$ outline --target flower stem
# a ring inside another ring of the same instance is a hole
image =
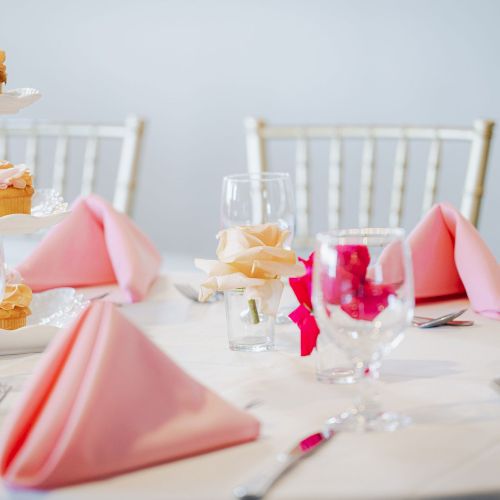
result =
[[[260,320],[255,299],[249,299],[248,302],[249,309],[250,315],[250,319],[252,324],[257,324],[261,321]]]

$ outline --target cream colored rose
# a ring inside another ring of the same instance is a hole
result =
[[[208,274],[208,280],[201,284],[200,293],[200,300],[205,301],[216,291],[226,291],[244,287],[247,299],[255,299],[259,302],[264,313],[274,315],[277,311],[283,288],[281,277],[299,276],[305,274],[305,269],[302,263],[298,263],[295,252],[282,248],[289,235],[288,231],[282,230],[275,224],[261,224],[263,225],[233,227],[219,232],[217,236],[219,242],[216,254],[219,260],[211,260],[195,259],[195,265]]]

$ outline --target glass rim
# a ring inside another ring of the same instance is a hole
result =
[[[398,227],[394,228],[384,227],[365,227],[361,228],[345,228],[333,229],[323,232],[316,233],[316,241],[322,243],[326,243],[339,238],[367,238],[371,237],[378,238],[399,238],[404,239],[405,235],[405,231],[404,228]]]
[[[229,181],[246,183],[258,180],[270,180],[268,181],[288,179],[290,178],[290,174],[286,172],[246,172],[248,173],[231,174],[223,177],[223,182]]]

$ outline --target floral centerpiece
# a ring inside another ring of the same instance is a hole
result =
[[[237,226],[220,231],[216,236],[219,241],[216,253],[218,260],[195,259],[195,265],[207,273],[208,279],[200,285],[200,301],[206,301],[217,291],[227,292],[233,290],[242,290],[248,303],[252,323],[259,323],[258,308],[264,313],[272,316],[276,315],[284,286],[280,278],[303,275],[305,271],[303,264],[298,262],[294,251],[283,247],[289,236],[289,231],[280,229],[277,224],[268,224],[245,226]]]
[[[389,296],[394,293],[395,285],[377,283],[369,274],[368,269],[370,261],[370,255],[367,247],[363,245],[340,245],[336,247],[337,255],[336,267],[331,273],[319,276],[320,285],[327,300],[330,304],[339,305],[341,310],[353,319],[370,321],[386,308],[388,304]],[[315,318],[312,301],[312,272],[314,261],[314,251],[307,260],[301,259],[306,269],[306,273],[301,277],[289,279],[290,284],[299,302],[299,306],[288,316],[298,325],[301,335],[301,356],[309,356],[316,346],[317,340],[320,330]]]

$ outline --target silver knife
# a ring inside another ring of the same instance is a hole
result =
[[[312,434],[303,439],[293,448],[289,451],[278,454],[273,463],[259,474],[247,482],[236,487],[233,491],[235,497],[241,500],[257,500],[262,499],[279,478],[281,477],[302,459],[308,457],[322,445],[334,436],[335,431],[331,430],[327,430]]]

